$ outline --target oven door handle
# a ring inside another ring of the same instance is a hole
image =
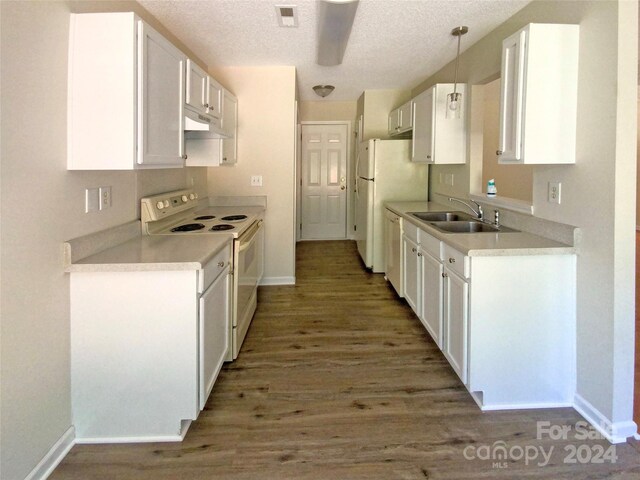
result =
[[[259,220],[250,230],[240,237],[239,242],[240,240],[240,245],[238,251],[241,252],[249,247],[253,242],[258,232],[262,226],[264,220]],[[249,238],[245,240],[245,237]]]

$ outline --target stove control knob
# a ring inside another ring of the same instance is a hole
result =
[[[195,194],[195,198],[197,199],[198,198],[198,194],[196,192]]]
[[[189,200],[188,199],[187,195],[182,195],[181,200],[182,198],[183,203],[185,203]]]
[[[196,194],[195,196],[192,192],[189,196],[189,199],[193,200],[196,198]]]
[[[165,208],[169,208],[170,204],[169,200],[165,200],[164,202],[164,206]]]
[[[157,209],[159,209],[160,210],[164,208],[164,204],[163,201],[158,201],[156,205]]]

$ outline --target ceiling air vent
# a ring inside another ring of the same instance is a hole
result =
[[[280,27],[298,27],[297,8],[295,5],[276,5],[276,10],[278,19],[278,23]]]

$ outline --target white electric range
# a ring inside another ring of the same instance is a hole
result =
[[[257,306],[257,287],[263,274],[264,241],[263,208],[242,206],[206,207],[198,210],[198,194],[191,190],[179,190],[147,197],[141,199],[141,217],[143,234],[150,235],[226,235],[233,239],[233,259],[230,271],[232,276],[231,287],[231,299],[230,346],[227,361],[236,360]]]

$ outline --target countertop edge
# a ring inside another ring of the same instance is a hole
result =
[[[528,246],[504,248],[497,247],[493,248],[474,248],[460,243],[455,237],[459,240],[463,238],[471,239],[475,236],[485,234],[469,234],[443,233],[432,227],[410,216],[405,208],[396,207],[400,204],[410,205],[408,204],[421,205],[428,211],[451,211],[451,207],[433,202],[390,202],[384,204],[385,208],[400,216],[411,224],[424,231],[453,248],[470,257],[491,256],[521,256],[544,255],[573,255],[577,253],[576,247],[568,245],[527,232],[510,232],[503,235],[522,235],[530,237],[533,241],[536,237],[548,242],[553,242],[557,245],[549,246]],[[407,210],[415,210],[413,207]]]

